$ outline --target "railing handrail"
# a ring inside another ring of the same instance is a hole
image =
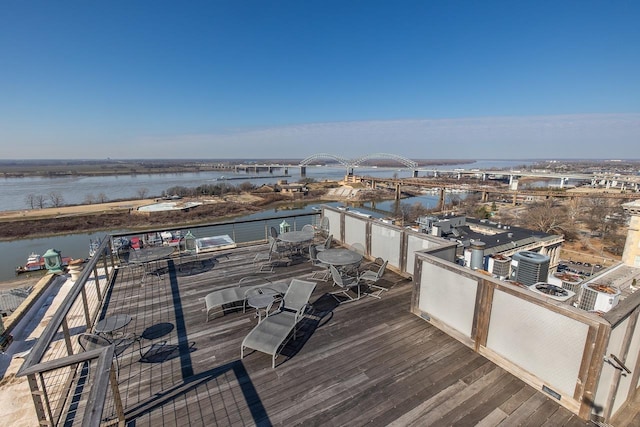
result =
[[[96,256],[92,257],[69,292],[66,296],[42,334],[37,340],[25,361],[16,374],[16,376],[24,376],[30,368],[40,363],[50,344],[53,340],[68,313],[71,309],[85,285],[88,277],[93,269],[101,258],[97,254],[101,254],[109,248],[109,242],[108,235],[106,235],[99,247]]]
[[[120,233],[114,233],[110,234],[110,237],[123,237],[137,234],[159,232],[159,231],[185,229],[192,229],[212,227],[220,227],[230,225],[236,225],[240,224],[262,222],[287,218],[315,216],[320,214],[317,212],[305,212],[307,213],[302,213],[272,216],[260,218],[242,220],[242,221],[233,220],[209,223],[186,224],[175,226],[157,226],[152,228],[138,229]]]

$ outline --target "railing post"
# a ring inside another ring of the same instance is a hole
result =
[[[36,412],[40,425],[47,425],[47,412],[51,412],[46,410],[43,398],[46,399],[46,393],[44,393],[44,390],[41,391],[38,386],[38,380],[36,374],[31,374],[27,376],[28,382],[30,389]],[[41,374],[38,375],[41,377]]]
[[[61,325],[63,330],[63,334],[65,341],[65,342],[67,349],[68,355],[70,355],[74,354],[72,345],[71,340],[70,333],[66,317],[64,317]]]
[[[124,427],[125,423],[124,409],[119,391],[117,376],[112,364],[110,372],[110,382],[112,391],[112,395],[114,402],[115,411],[117,415],[117,419],[119,420],[118,425]]]
[[[85,321],[87,325],[87,332],[90,328],[91,323],[92,324],[91,320],[91,316],[89,312],[88,297],[87,299],[86,288],[84,285],[81,291],[82,300],[85,316]],[[85,284],[86,286],[86,281]]]
[[[103,263],[103,267],[105,272],[105,276],[108,283],[110,280],[110,276],[107,262],[107,258],[106,254],[103,253],[102,257]],[[99,276],[97,274],[96,277],[96,281],[97,281]]]

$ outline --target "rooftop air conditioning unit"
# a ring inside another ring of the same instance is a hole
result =
[[[547,281],[550,258],[547,256],[536,252],[528,251],[522,251],[512,255],[511,266],[511,279],[522,283],[528,286]]]
[[[595,283],[586,283],[581,285],[582,289],[579,302],[578,308],[589,311],[602,312],[607,312],[617,305],[621,294],[620,290],[608,285],[603,285]]]
[[[579,276],[572,274],[561,272],[559,273],[555,273],[554,276],[561,281],[562,288],[569,290],[573,292],[579,296],[581,292],[581,286],[582,280]]]
[[[562,302],[566,302],[576,296],[575,292],[563,288],[549,283],[541,282],[533,285],[528,288],[536,293],[541,294],[554,300]]]
[[[492,257],[493,261],[492,274],[499,277],[509,277],[510,273],[511,262],[511,258],[509,257],[497,254]]]

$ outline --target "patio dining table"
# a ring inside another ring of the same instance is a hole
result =
[[[344,267],[358,264],[363,260],[363,255],[351,250],[343,248],[331,248],[317,253],[318,260],[324,263],[332,265],[336,267]]]
[[[279,240],[285,243],[289,246],[289,249],[292,254],[298,254],[302,252],[302,248],[304,243],[312,241],[314,238],[314,233],[310,233],[302,230],[292,231],[281,233],[278,237]]]

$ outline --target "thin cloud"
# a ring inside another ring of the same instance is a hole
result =
[[[206,134],[144,137],[137,140],[135,146],[147,153],[150,149],[159,156],[170,153],[174,157],[231,158],[280,158],[284,157],[301,158],[320,152],[327,152],[349,158],[376,152],[389,152],[413,158],[606,158],[614,157],[627,158],[638,157],[636,146],[640,135],[640,114],[591,114],[581,115],[510,117],[491,117],[448,119],[432,119],[314,123],[226,132],[222,134]]]

